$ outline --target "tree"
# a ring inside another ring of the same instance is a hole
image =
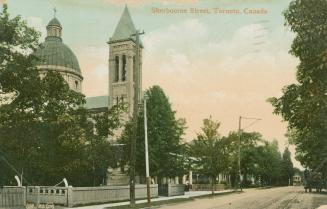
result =
[[[299,59],[300,63],[297,68],[296,76],[298,82],[284,87],[282,96],[278,98],[272,98],[269,100],[275,108],[274,113],[282,116],[284,120],[288,122],[288,132],[290,142],[296,145],[296,158],[306,167],[316,170],[323,170],[326,177],[327,173],[327,163],[324,163],[327,156],[327,124],[326,120],[327,114],[327,34],[327,16],[326,12],[327,6],[327,2],[323,0],[311,0],[305,1],[297,0],[293,0],[284,14],[286,20],[286,24],[296,35],[291,47],[290,53]]]
[[[37,133],[35,131],[39,125],[36,120],[36,114],[40,112],[40,105],[42,98],[40,90],[41,84],[37,69],[31,62],[35,59],[30,54],[38,45],[38,40],[39,34],[35,31],[27,26],[20,16],[11,19],[7,11],[7,5],[4,3],[3,10],[0,14],[0,103],[1,107],[0,112],[0,138],[1,150],[11,150],[16,156],[8,156],[3,151],[0,153],[3,160],[0,163],[1,168],[8,168],[8,163],[18,161],[15,165],[20,172],[24,164],[28,162],[37,151],[36,149],[27,152],[26,147],[32,147],[35,143]],[[4,182],[15,174],[12,170],[7,169],[1,172],[1,181]],[[6,138],[19,137],[25,139],[18,142],[14,140],[6,140]],[[13,124],[17,128],[16,131],[7,131],[8,128],[13,129]],[[4,159],[6,156],[6,162]]]
[[[212,194],[214,194],[214,186],[216,183],[217,176],[223,171],[227,169],[229,153],[225,148],[224,150],[223,141],[218,132],[218,128],[220,127],[220,122],[214,121],[211,117],[208,119],[203,119],[203,127],[201,128],[202,132],[197,135],[197,139],[193,140],[190,145],[191,155],[196,158],[199,159],[198,163],[200,164],[202,172],[211,178],[211,182]]]
[[[256,132],[242,132],[241,143],[240,155],[241,161],[241,173],[243,177],[242,185],[245,187],[249,186],[252,182],[249,179],[249,177],[257,177],[258,169],[258,161],[260,156],[258,154],[258,149],[259,143],[264,143],[264,139],[263,139],[261,134]],[[231,168],[229,172],[232,177],[233,182],[231,183],[234,185],[238,176],[238,150],[239,132],[230,132],[226,138],[229,143],[230,149],[233,157],[231,159]]]
[[[243,177],[242,185],[245,187],[251,186],[252,182],[249,178],[254,178],[255,183],[259,183],[259,181],[261,185],[280,185],[280,182],[282,170],[282,161],[281,154],[278,149],[278,145],[277,141],[269,142],[264,139],[260,133],[254,132],[243,132],[241,139],[241,173]],[[237,148],[238,144],[239,136],[237,132],[230,132],[226,138],[229,143],[229,150],[232,155],[230,163],[229,173],[231,177],[234,185],[238,174],[237,171],[238,168],[237,163],[238,158],[237,156],[238,152]]]
[[[147,101],[148,135],[150,172],[151,176],[157,176],[160,183],[163,177],[175,177],[184,174],[184,160],[182,142],[182,136],[184,135],[185,125],[185,120],[181,119],[176,119],[175,113],[172,109],[168,99],[163,90],[158,86],[154,86],[147,90],[146,89]],[[145,157],[144,134],[144,114],[143,109],[139,111],[138,121],[137,144],[136,172],[142,177],[145,177]],[[129,149],[130,145],[129,139],[132,134],[132,124],[130,121],[126,126],[121,138],[121,142],[127,145],[125,151],[124,157],[125,155],[124,163],[128,163],[130,155],[127,153],[130,153]]]
[[[292,185],[292,180],[294,173],[294,169],[293,164],[291,158],[291,153],[287,147],[286,147],[283,153],[282,158],[282,177],[283,185]]]
[[[258,154],[258,149],[259,143],[264,141],[261,134],[256,132],[242,132],[241,141],[241,173],[243,177],[243,178],[242,182],[243,186],[250,186],[248,185],[252,182],[250,180],[249,182],[249,177],[255,176],[257,173],[258,158],[261,158]],[[237,136],[238,138],[238,133]]]
[[[275,140],[271,142],[264,142],[264,145],[259,146],[258,149],[258,157],[259,155],[258,162],[258,171],[257,175],[260,175],[261,185],[267,185],[276,186],[281,184],[282,164],[282,158],[278,148],[278,144],[277,140]]]
[[[39,33],[28,27],[19,15],[11,19],[7,11],[7,7],[5,4],[3,10],[0,14],[0,167],[3,168],[0,173],[1,184],[11,185],[14,176],[24,172],[24,183],[39,185],[54,185],[66,177],[70,184],[82,186],[98,184],[103,182],[104,163],[109,164],[108,160],[110,151],[109,143],[103,135],[112,133],[112,129],[117,128],[119,111],[112,111],[104,114],[105,119],[99,116],[94,118],[94,122],[90,121],[91,116],[83,106],[85,102],[84,95],[71,90],[63,78],[58,72],[48,71],[44,78],[40,78],[38,70],[35,65],[37,59],[32,53],[38,45]],[[93,122],[98,131],[94,133]],[[103,159],[104,155],[107,159]]]
[[[39,80],[39,89],[34,91],[41,95],[39,101],[29,104],[33,98],[29,97],[34,94],[27,91],[19,93],[18,97],[11,102],[0,107],[1,116],[0,138],[1,148],[6,151],[6,155],[15,166],[24,171],[25,178],[32,183],[40,183],[48,185],[55,184],[65,176],[75,184],[81,180],[76,173],[83,170],[85,163],[83,160],[84,155],[83,148],[86,142],[84,126],[87,121],[83,117],[86,113],[83,108],[78,108],[78,106],[83,104],[84,96],[70,90],[60,74],[53,72],[48,72],[44,79]],[[21,79],[27,79],[22,76]]]

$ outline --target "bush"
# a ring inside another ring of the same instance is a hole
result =
[[[254,185],[251,180],[245,180],[247,181],[242,181],[242,187],[253,187]]]
[[[226,186],[227,184],[228,186],[228,182],[226,181],[220,181],[219,184],[222,184]]]

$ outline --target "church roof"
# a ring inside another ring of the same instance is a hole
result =
[[[136,32],[136,28],[135,27],[127,6],[125,6],[125,8],[116,28],[114,32],[112,37],[111,37],[110,41],[114,41],[130,39],[132,34],[133,34]]]
[[[86,100],[85,108],[89,109],[104,108],[102,107],[108,108],[109,98],[109,97],[105,95],[103,96],[87,97]]]
[[[72,50],[65,44],[63,42],[60,36],[58,35],[54,36],[53,34],[49,36],[49,31],[53,30],[52,29],[52,26],[57,26],[61,28],[62,28],[60,23],[58,19],[57,18],[53,18],[47,25],[48,35],[45,39],[45,40],[33,54],[40,59],[35,63],[39,66],[50,65],[50,66],[65,67],[72,69],[76,74],[81,75],[81,72],[78,60],[76,56]]]
[[[48,24],[47,26],[57,26],[62,27],[58,19],[54,17]]]
[[[34,55],[39,58],[37,65],[49,65],[67,67],[72,69],[77,72],[75,73],[81,74],[81,72],[79,64],[77,58],[74,53],[67,45],[63,43],[61,39],[56,37],[46,37],[45,42],[41,44],[39,48],[34,52]]]

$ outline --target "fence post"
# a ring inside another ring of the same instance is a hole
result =
[[[68,207],[72,207],[74,206],[73,199],[73,190],[72,186],[68,186],[67,189],[67,205]]]
[[[36,195],[36,205],[38,209],[40,202],[40,187],[38,186],[35,187]]]
[[[23,206],[25,207],[26,206],[27,196],[26,197],[27,193],[27,185],[26,187],[22,187],[23,193]]]

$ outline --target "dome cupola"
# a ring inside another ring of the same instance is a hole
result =
[[[59,21],[55,16],[48,24],[46,28],[47,28],[47,37],[56,37],[61,38],[62,28],[62,27]]]
[[[81,86],[83,78],[81,72],[78,60],[74,53],[67,45],[63,43],[62,36],[62,27],[58,19],[55,16],[48,24],[46,28],[47,30],[47,36],[44,41],[40,46],[33,54],[38,58],[37,67],[40,71],[41,75],[45,73],[50,70],[60,72],[71,88],[76,91],[81,92]]]

